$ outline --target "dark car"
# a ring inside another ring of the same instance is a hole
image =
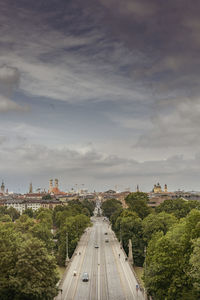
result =
[[[87,272],[84,272],[82,276],[82,281],[84,282],[88,282],[89,280],[89,276]]]
[[[103,234],[107,235],[109,233],[106,232]]]
[[[106,238],[105,241],[107,243],[110,241]]]
[[[94,246],[95,248],[99,248],[99,247],[96,243]]]

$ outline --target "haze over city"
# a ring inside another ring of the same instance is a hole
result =
[[[163,1],[161,6],[158,1],[136,0],[71,0],[22,1],[7,0],[0,2],[1,27],[0,28],[0,158],[1,172],[0,179],[4,180],[10,191],[23,192],[28,190],[29,183],[33,182],[34,187],[48,187],[49,178],[59,178],[63,190],[69,189],[77,184],[82,184],[90,190],[105,190],[117,185],[120,190],[129,186],[133,191],[138,183],[142,191],[150,191],[154,183],[168,184],[169,190],[200,190],[199,171],[200,155],[199,116],[200,110],[199,85],[200,69],[199,65],[200,31],[199,13],[200,2],[183,0]]]

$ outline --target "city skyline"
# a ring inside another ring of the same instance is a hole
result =
[[[138,0],[110,0],[75,0],[71,1],[57,0],[41,1],[7,0],[0,3],[1,28],[0,33],[0,174],[9,190],[26,192],[31,181],[38,187],[48,187],[49,178],[60,178],[62,188],[84,183],[89,190],[105,190],[116,186],[130,187],[133,191],[138,183],[143,191],[150,191],[154,183],[168,184],[169,190],[200,190],[200,157],[199,116],[200,112],[199,81],[200,74],[199,57],[199,35],[200,23],[199,19],[200,3],[195,1],[195,5],[191,5],[185,0],[181,1],[176,0],[161,4],[156,1]]]

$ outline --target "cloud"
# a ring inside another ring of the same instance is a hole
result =
[[[25,106],[23,107],[19,105],[13,101],[1,95],[0,96],[0,113],[3,113],[11,111],[24,112],[29,111],[29,106]]]
[[[99,0],[104,6],[111,9],[115,6],[116,10],[121,14],[126,16],[129,15],[133,15],[141,17],[152,16],[156,11],[156,7],[155,3],[149,3],[148,1],[130,0],[124,0],[123,2],[119,0]]]
[[[157,181],[167,181],[172,186],[174,186],[174,177],[180,183],[182,179],[189,176],[188,183],[192,183],[192,179],[198,171],[199,159],[200,155],[198,154],[194,157],[190,159],[186,159],[183,155],[173,156],[163,160],[159,160],[139,162],[133,159],[111,155],[97,151],[93,148],[72,148],[66,147],[52,148],[41,145],[36,145],[24,143],[19,145],[14,149],[10,146],[0,148],[0,161],[2,173],[6,176],[10,173],[20,179],[25,176],[28,178],[34,178],[40,184],[48,181],[49,177],[58,176],[70,186],[75,182],[84,183],[90,187],[110,185],[115,184],[119,182],[123,185],[138,183],[144,184],[148,180],[145,190],[152,185]],[[194,180],[195,185],[197,186],[197,180]],[[37,178],[40,173],[40,179]]]
[[[6,136],[0,136],[0,145],[4,144],[8,139]]]
[[[28,106],[23,107],[18,104],[9,98],[13,96],[16,89],[19,85],[20,79],[20,74],[18,69],[16,68],[5,65],[4,65],[0,67],[0,112],[16,111],[20,111],[23,112],[28,110]]]
[[[166,99],[161,102],[158,102],[155,106],[155,111],[153,116],[152,121],[153,128],[148,130],[147,132],[140,137],[138,143],[137,141],[137,146],[142,147],[157,147],[161,148],[170,147],[174,147],[178,148],[182,147],[191,148],[195,147],[200,146],[200,142],[199,131],[200,121],[199,117],[200,113],[200,98],[176,98],[174,99]]]

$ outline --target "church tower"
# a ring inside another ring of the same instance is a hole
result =
[[[53,189],[53,180],[51,178],[49,181],[49,193],[51,193]]]
[[[168,191],[167,184],[165,184],[164,188],[164,192],[167,193],[168,193]]]
[[[33,192],[32,181],[29,186],[29,194],[32,194]]]
[[[3,193],[5,193],[5,186],[3,181],[2,180],[1,191]]]
[[[59,189],[58,188],[58,179],[55,179],[55,188]]]
[[[140,192],[139,187],[139,185],[137,185],[136,190],[136,192]]]

